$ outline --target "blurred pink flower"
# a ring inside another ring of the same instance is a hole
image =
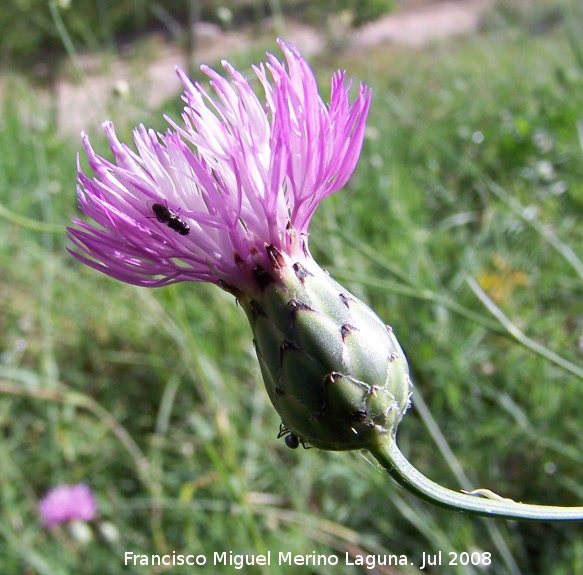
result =
[[[97,504],[92,491],[86,484],[69,485],[63,484],[48,491],[46,495],[39,503],[38,510],[43,522],[44,526],[50,529],[55,527],[59,524],[75,520],[90,521],[95,516],[97,509]]]
[[[70,252],[84,263],[119,280],[141,286],[155,287],[182,281],[212,282],[234,293],[246,291],[255,281],[252,270],[258,266],[268,267],[270,259],[266,246],[293,257],[307,256],[308,224],[320,201],[346,184],[354,169],[360,153],[371,96],[370,89],[362,84],[353,102],[349,101],[350,82],[341,70],[332,76],[329,105],[321,100],[313,72],[296,48],[279,40],[285,64],[269,53],[267,62],[253,68],[266,96],[263,101],[256,96],[248,79],[225,61],[226,77],[203,65],[202,70],[209,78],[214,98],[178,68],[178,74],[185,87],[185,106],[180,125],[167,118],[170,128],[163,135],[141,126],[133,132],[137,153],[118,140],[112,123],[103,124],[113,153],[113,163],[94,152],[86,134],[83,142],[94,177],[89,177],[78,167],[78,194],[81,210],[93,220],[92,224],[77,219],[67,233],[76,247]]]

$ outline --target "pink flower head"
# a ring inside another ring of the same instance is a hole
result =
[[[265,94],[264,102],[256,96],[248,79],[225,61],[226,77],[203,65],[202,70],[209,78],[214,98],[199,83],[193,84],[180,68],[177,72],[186,89],[183,98],[186,104],[180,125],[167,118],[170,128],[163,135],[141,126],[134,131],[135,152],[117,139],[112,123],[104,124],[114,158],[112,163],[94,152],[86,135],[82,138],[94,178],[78,169],[78,194],[81,210],[98,225],[75,220],[76,227],[67,229],[76,250],[70,252],[85,264],[122,281],[151,288],[181,281],[205,281],[245,292],[252,268],[267,261],[266,245],[288,254],[300,246],[307,252],[307,229],[320,200],[344,186],[354,170],[360,152],[371,93],[363,84],[352,103],[348,94],[351,84],[340,70],[332,76],[330,103],[326,105],[319,96],[315,76],[296,48],[279,40],[286,63],[269,54],[267,62],[253,68]]]
[[[54,488],[50,489],[45,496],[39,503],[38,510],[43,522],[44,526],[50,529],[55,527],[59,524],[75,520],[90,521],[96,514],[97,506],[95,498],[89,487],[85,484],[70,485],[64,484]]]

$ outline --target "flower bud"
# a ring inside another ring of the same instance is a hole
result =
[[[238,296],[250,322],[257,355],[269,397],[282,419],[282,435],[289,431],[291,438],[287,445],[297,446],[296,438],[305,444],[327,450],[369,449],[394,436],[397,426],[409,406],[412,389],[406,358],[393,332],[369,307],[352,295],[320,268],[307,252],[297,259],[281,253],[273,246],[266,246],[270,261],[267,269],[258,265],[253,269],[258,288],[253,295]]]

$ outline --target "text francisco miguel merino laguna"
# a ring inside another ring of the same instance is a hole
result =
[[[185,565],[194,566],[202,566],[207,565],[208,559],[212,559],[212,565],[225,565],[232,566],[236,569],[242,569],[246,566],[255,565],[268,566],[272,564],[272,554],[269,550],[266,554],[237,554],[232,551],[214,552],[212,556],[175,553],[160,555],[136,554],[127,550],[124,555],[124,565],[141,566],[181,566]],[[329,566],[337,565],[341,559],[336,555],[316,554],[315,550],[311,554],[299,555],[281,551],[273,555],[273,559],[277,561],[278,565]],[[345,565],[355,565],[364,566],[368,569],[372,569],[378,565],[387,565],[394,566],[410,564],[405,555],[361,555],[351,556],[346,552],[345,559]]]

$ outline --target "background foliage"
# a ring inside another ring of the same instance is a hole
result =
[[[213,0],[118,0],[114,2],[106,0],[6,0],[0,13],[0,65],[31,66],[48,57],[56,61],[66,55],[61,33],[55,23],[55,18],[62,19],[68,34],[82,50],[97,50],[119,46],[149,31],[158,30],[176,42],[186,42],[187,24],[191,19],[199,17],[206,22],[211,22],[227,27],[249,23],[259,24],[273,15],[290,17],[319,24],[330,14],[341,11],[350,11],[356,25],[378,17],[394,8],[395,0],[330,0],[325,3],[300,0],[223,0],[219,3]]]
[[[77,213],[74,189],[77,139],[60,136],[50,110],[21,76],[12,72],[4,81],[0,141],[0,557],[3,572],[49,574],[156,573],[155,569],[122,566],[123,553],[186,553],[290,551],[297,554],[405,554],[418,566],[423,552],[491,551],[496,573],[569,574],[583,571],[583,545],[579,526],[490,521],[442,511],[406,495],[360,454],[291,450],[275,438],[279,422],[264,391],[244,315],[227,294],[207,285],[186,284],[150,291],[122,285],[80,265],[65,252],[64,227]],[[374,87],[374,100],[362,159],[349,186],[320,206],[311,230],[310,245],[317,260],[391,324],[409,357],[415,385],[415,407],[400,426],[399,445],[429,477],[453,488],[485,487],[521,501],[582,506],[583,423],[581,418],[583,367],[583,236],[583,55],[581,7],[575,2],[504,4],[489,13],[479,34],[412,52],[384,46],[364,53],[323,54],[311,60],[326,91],[329,74],[339,66]],[[48,488],[60,482],[88,482],[98,496],[100,515],[86,539],[64,527],[50,533],[40,527],[35,507]],[[32,4],[12,1],[31,22],[47,15]],[[257,61],[258,47],[230,58],[243,68]],[[428,572],[478,574],[480,568],[462,565]],[[416,567],[372,571],[351,567],[344,572],[416,573]],[[269,573],[305,573],[306,569],[271,566]],[[5,19],[0,25],[4,42],[13,24]],[[96,133],[94,147],[106,154],[106,143]],[[22,53],[45,44],[27,39]],[[162,110],[177,115],[178,98]],[[108,21],[114,29],[114,8],[108,5]],[[48,17],[42,27],[57,39]],[[105,40],[94,31],[97,48]],[[88,15],[78,25],[90,28]]]

